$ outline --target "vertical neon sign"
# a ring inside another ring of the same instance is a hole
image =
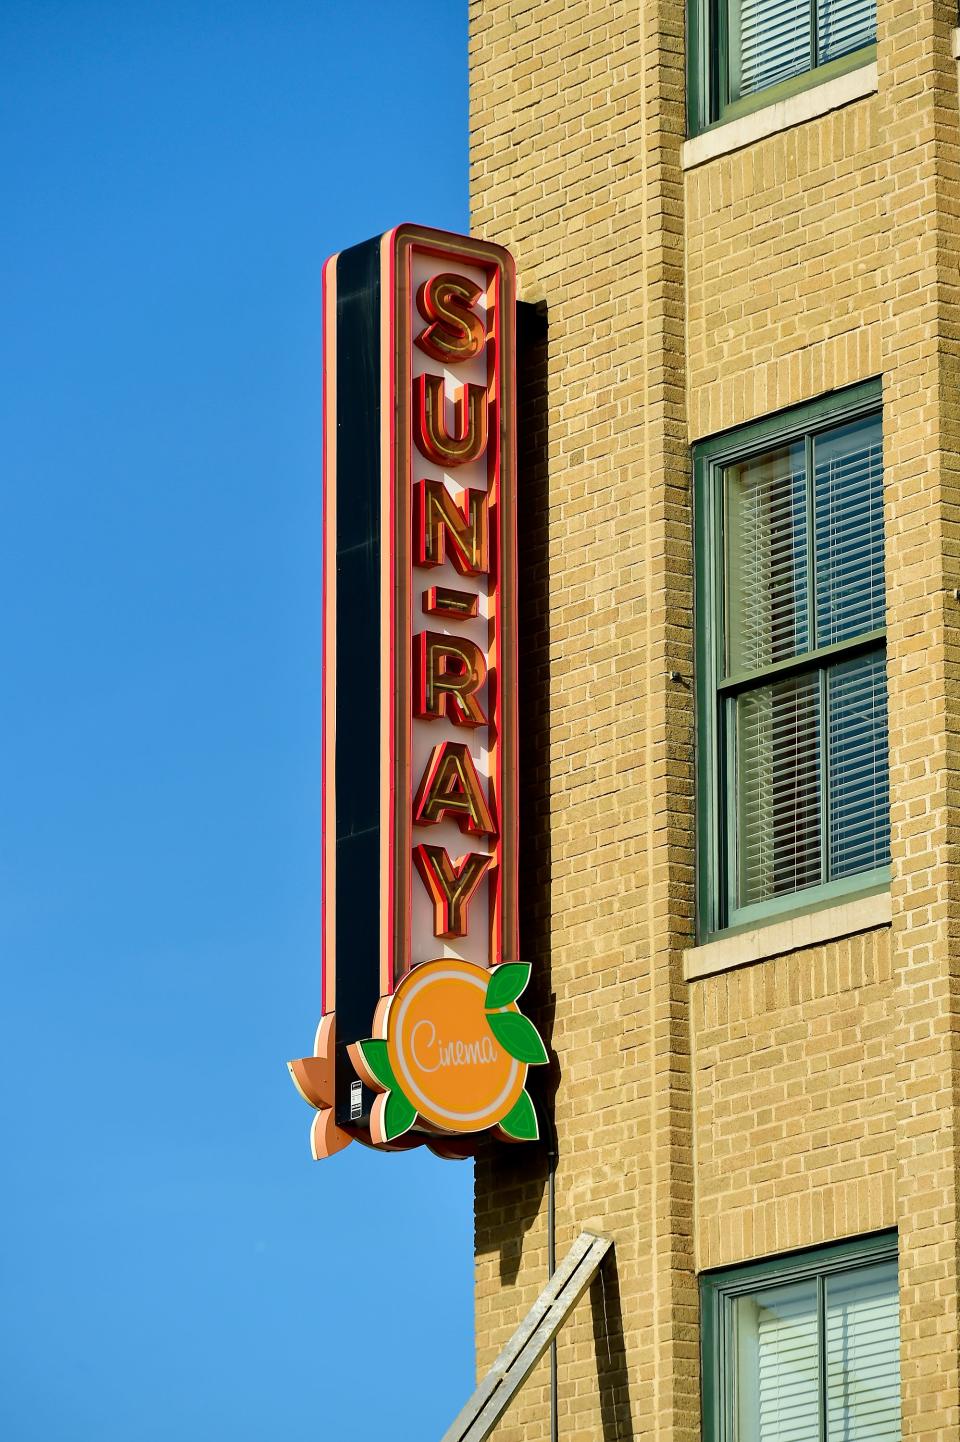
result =
[[[314,1155],[329,1155],[355,1136],[391,1148],[425,1141],[446,1155],[466,1155],[472,1135],[493,1126],[517,1141],[537,1135],[536,1118],[525,1089],[526,1067],[547,1060],[540,1038],[516,1005],[531,970],[518,960],[517,861],[515,280],[512,259],[502,248],[469,238],[406,225],[329,259],[324,269],[324,557],[323,1012],[313,1056],[290,1064],[296,1084],[319,1113],[313,1128]]]

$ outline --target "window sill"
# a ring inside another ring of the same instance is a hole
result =
[[[719,939],[684,951],[683,968],[685,981],[694,981],[771,957],[810,947],[890,924],[892,915],[891,898],[889,891],[866,896]]]
[[[752,144],[757,141],[823,115],[876,92],[878,88],[878,65],[873,62],[744,116],[720,125],[684,142],[681,152],[682,169],[687,170]]]

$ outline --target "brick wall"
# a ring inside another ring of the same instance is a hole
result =
[[[888,564],[888,671],[890,690],[894,962],[899,985],[896,1002],[897,1198],[900,1256],[903,1437],[941,1439],[960,1434],[957,1147],[960,906],[958,862],[960,694],[954,594],[960,557],[958,526],[960,435],[958,407],[958,169],[957,67],[950,59],[948,32],[957,19],[954,5],[888,0],[879,50],[881,115],[892,214],[897,218],[884,258],[885,521]]]
[[[896,994],[887,929],[710,977],[691,985],[697,1208],[697,1264],[702,1269],[720,1266],[894,1226],[896,1098],[891,1075],[892,1020]]]
[[[557,1254],[590,1222],[615,1236],[617,1263],[560,1336],[560,1436],[566,1442],[699,1437],[697,1269],[900,1225],[905,1437],[960,1437],[956,1104],[960,1093],[959,798],[960,622],[960,408],[958,384],[960,205],[956,64],[949,55],[953,6],[926,0],[880,0],[879,94],[683,173],[684,5],[674,0],[470,0],[472,229],[514,251],[523,299],[546,303],[547,333],[528,350],[522,417],[523,952],[537,968],[536,1012],[558,1060],[550,1084],[557,1119]],[[682,980],[682,950],[692,943],[693,861],[692,571],[689,445],[699,438],[881,373],[884,385],[894,926],[691,983]],[[477,1370],[484,1371],[546,1280],[546,1158],[532,1149],[489,1147],[476,1166]],[[497,1432],[501,1442],[539,1442],[549,1436],[546,1367],[540,1367]]]
[[[888,183],[879,136],[879,100],[874,96],[715,160],[686,173],[686,229],[688,280],[688,348],[691,440],[696,440],[881,373],[881,342],[884,292],[880,264],[890,227],[885,198]]]

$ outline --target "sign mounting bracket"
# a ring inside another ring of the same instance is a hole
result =
[[[613,1248],[612,1238],[584,1230],[560,1266],[549,1281],[466,1405],[442,1437],[441,1442],[485,1442],[536,1365],[596,1275],[605,1257]]]

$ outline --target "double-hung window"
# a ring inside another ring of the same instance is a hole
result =
[[[698,854],[698,922],[701,937],[885,887],[889,878],[889,822],[881,415],[878,383],[871,382],[698,445],[694,453],[697,558]]]
[[[882,1235],[704,1276],[701,1280],[702,1309],[704,1442],[900,1442],[899,1325],[896,1236]]]
[[[820,81],[832,78],[875,58],[876,0],[689,0],[688,30],[690,117],[690,133],[696,133],[717,122],[729,120]]]

